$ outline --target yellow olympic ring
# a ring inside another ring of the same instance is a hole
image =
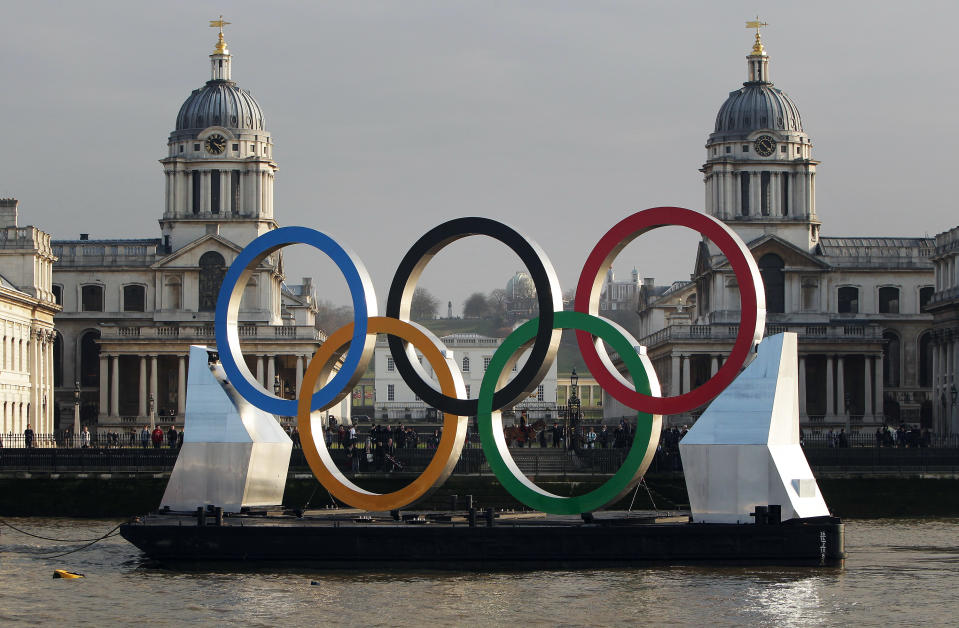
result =
[[[450,475],[459,459],[465,440],[468,418],[444,413],[442,436],[434,456],[424,472],[403,488],[387,494],[378,494],[363,489],[352,482],[337,468],[327,448],[322,433],[315,439],[313,431],[313,419],[321,420],[320,412],[334,403],[310,413],[311,396],[301,393],[298,401],[297,424],[301,437],[302,450],[314,475],[335,498],[353,507],[369,511],[384,511],[403,508],[424,497],[443,484]],[[388,317],[370,317],[367,332],[391,334],[408,342],[420,350],[435,372],[443,394],[455,397],[465,397],[465,385],[460,372],[454,361],[443,354],[441,341],[426,329],[416,324]],[[326,385],[333,369],[333,363],[341,356],[343,348],[349,345],[353,332],[353,323],[349,323],[329,336],[314,355],[304,375],[301,391],[312,391]]]

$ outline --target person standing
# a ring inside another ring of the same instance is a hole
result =
[[[151,434],[149,428],[145,425],[143,429],[140,433],[141,448],[146,449],[148,446],[151,438]]]
[[[174,425],[171,424],[167,432],[167,436],[168,448],[172,449],[176,448],[178,440],[178,433]]]
[[[159,449],[162,443],[164,435],[162,430],[158,425],[153,431],[151,437],[152,442],[155,449]]]
[[[34,431],[29,423],[24,431],[24,442],[26,448],[32,448],[34,445]]]
[[[84,426],[80,434],[80,440],[81,448],[89,448],[91,441],[91,435],[87,426]]]

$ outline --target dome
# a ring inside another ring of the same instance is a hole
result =
[[[713,135],[723,135],[727,139],[733,139],[727,136],[746,136],[753,131],[765,129],[798,132],[803,132],[802,120],[797,106],[787,94],[770,83],[745,83],[743,88],[731,93],[718,112]]]
[[[509,280],[506,285],[505,291],[507,299],[522,299],[535,298],[536,292],[534,283],[530,276],[524,271],[518,271]]]
[[[240,89],[235,82],[227,80],[210,80],[201,88],[194,90],[181,107],[177,116],[174,135],[187,135],[192,136],[210,126],[220,126],[232,129],[251,130],[264,130],[264,117],[261,107],[252,95],[247,91]]]

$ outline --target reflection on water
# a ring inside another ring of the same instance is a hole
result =
[[[388,572],[369,573],[321,572],[306,568],[231,571],[230,566],[199,572],[181,572],[153,567],[141,560],[139,552],[120,537],[108,539],[87,550],[55,560],[42,553],[64,552],[76,546],[30,538],[3,527],[0,537],[0,623],[132,624],[172,625],[187,622],[242,622],[248,625],[314,625],[322,623],[375,625],[609,625],[642,623],[721,626],[751,624],[789,626],[857,624],[886,625],[916,624],[941,625],[955,622],[959,609],[954,589],[959,580],[959,520],[876,520],[848,522],[846,544],[849,555],[845,569],[671,567],[570,571],[543,571],[502,573]],[[58,538],[93,538],[113,527],[113,521],[20,518],[9,521],[31,531]],[[83,580],[55,580],[50,577],[56,567],[86,573]]]

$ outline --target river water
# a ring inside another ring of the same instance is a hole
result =
[[[77,544],[37,540],[0,525],[0,625],[180,625],[187,623],[300,626],[328,624],[374,626],[413,625],[697,625],[723,626],[916,625],[959,625],[959,519],[888,519],[848,521],[845,541],[849,557],[843,569],[672,567],[509,573],[323,572],[307,568],[177,573],[147,565],[138,550],[117,535],[63,558],[50,558],[43,554],[74,549]],[[24,518],[4,520],[40,535],[68,539],[92,539],[106,533],[118,521]],[[55,567],[86,573],[86,579],[67,580],[51,578]]]

